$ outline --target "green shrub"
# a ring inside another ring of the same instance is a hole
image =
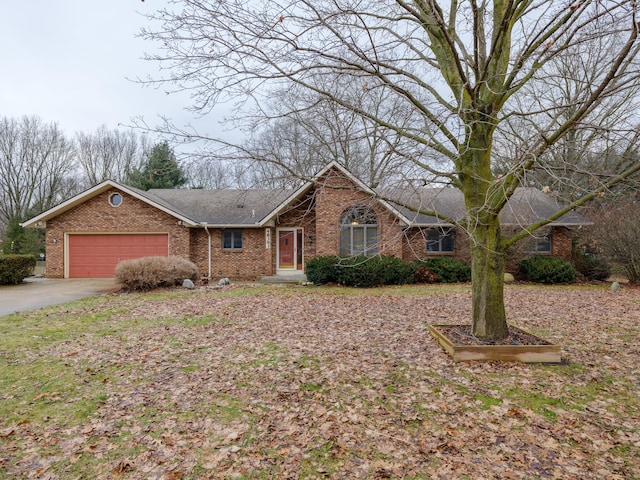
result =
[[[336,267],[340,260],[338,256],[325,256],[321,257],[316,257],[311,259],[306,262],[306,276],[309,282],[316,284],[338,283],[337,272]]]
[[[422,272],[419,276],[433,278],[437,281],[445,283],[466,282],[471,281],[471,267],[467,263],[447,257],[439,257],[425,260],[421,260],[414,262],[415,269]]]
[[[341,260],[338,269],[338,282],[344,285],[359,287],[371,287],[381,285],[398,285],[402,284],[413,283],[414,279],[414,270],[411,265],[393,256],[375,257],[368,257],[361,256]]]
[[[19,255],[15,254],[5,255],[0,254],[0,284],[4,285],[13,284],[17,284],[33,274],[33,270],[36,264],[36,258],[32,255]]]
[[[574,258],[575,269],[587,279],[592,280],[606,280],[611,274],[611,266],[596,255],[580,251],[575,253]]]
[[[526,275],[529,281],[548,284],[563,283],[573,283],[576,278],[576,271],[573,265],[558,257],[534,255],[520,262],[518,266],[520,272]]]
[[[415,279],[415,268],[411,263],[405,262],[393,256],[386,256],[382,257],[377,257],[379,265],[378,268],[381,270],[382,284],[387,285],[401,285],[414,283]]]
[[[382,273],[379,267],[379,257],[374,257],[359,256],[357,257],[341,258],[336,268],[336,275],[338,283],[348,286],[361,287],[371,287],[383,284],[382,277]]]
[[[160,287],[179,285],[186,279],[197,280],[199,277],[197,266],[193,263],[180,257],[174,256],[162,257],[164,256],[151,256],[134,259],[124,260],[118,263],[115,272],[115,277],[117,281],[125,285],[125,287],[131,290],[148,290]]]
[[[395,285],[413,283],[414,275],[414,270],[413,266],[393,256],[373,257],[362,256],[343,258],[331,256],[313,258],[307,262],[306,269],[307,280],[317,284],[336,283],[348,286],[363,287],[370,287],[380,285]]]

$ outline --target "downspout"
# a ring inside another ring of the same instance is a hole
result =
[[[211,234],[206,224],[202,223],[204,224],[202,224],[208,236],[208,274],[207,278],[211,280],[212,268],[211,247]]]

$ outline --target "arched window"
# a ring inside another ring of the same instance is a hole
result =
[[[363,205],[355,205],[345,210],[341,215],[340,224],[339,256],[353,256],[362,255],[370,256],[378,254],[378,220],[376,215],[372,209]]]

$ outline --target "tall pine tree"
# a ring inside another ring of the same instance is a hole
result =
[[[184,185],[188,182],[188,177],[177,161],[175,154],[166,141],[165,141],[154,146],[143,162],[140,167],[132,171],[127,182],[130,186],[143,190],[158,189],[167,189],[178,188]]]

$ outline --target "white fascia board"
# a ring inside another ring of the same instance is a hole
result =
[[[447,228],[457,226],[452,223],[412,223],[407,226],[409,227],[426,228],[447,227]]]
[[[405,226],[409,226],[413,223],[388,202],[382,199],[369,187],[361,181],[345,168],[335,161],[332,161],[315,175],[313,179],[307,182],[292,194],[260,222],[261,226],[265,224],[279,213],[283,209],[298,197],[307,191],[311,187],[324,175],[333,168],[337,169],[358,187],[366,193],[370,195],[379,202],[387,209],[403,222]]]
[[[248,224],[215,224],[199,223],[194,226],[205,228],[203,227],[210,228],[215,228],[219,229],[232,228],[238,229],[243,228],[261,228],[265,226],[260,223]]]
[[[288,197],[270,213],[264,217],[261,221],[256,224],[256,226],[269,226],[267,224],[274,220],[275,215],[276,216],[294,200],[298,197],[304,193],[313,185],[313,181],[309,181],[295,191]]]

